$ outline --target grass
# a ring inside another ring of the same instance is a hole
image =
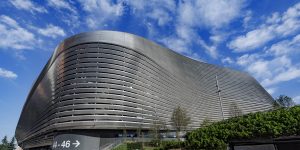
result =
[[[122,143],[122,144],[118,146],[111,150],[127,150],[127,145],[124,143]]]
[[[150,147],[146,146],[145,145],[144,150],[153,150],[157,147]]]

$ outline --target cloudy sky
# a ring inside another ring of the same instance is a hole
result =
[[[247,1],[241,0],[195,0],[187,1],[137,0],[48,0],[42,1],[13,0],[9,1],[0,1],[0,138],[6,135],[12,137],[23,105],[32,85],[60,41],[72,35],[82,32],[101,30],[114,30],[132,33],[144,37],[169,48],[181,54],[194,59],[247,72],[258,80],[273,97],[283,94],[290,96],[300,104],[300,3],[295,0],[251,0]]]

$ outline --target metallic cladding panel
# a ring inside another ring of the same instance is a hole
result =
[[[192,121],[188,129],[198,128],[203,119],[221,120],[222,118],[219,98],[216,85],[216,74],[218,78],[223,104],[224,118],[230,118],[230,106],[235,103],[246,113],[268,110],[272,108],[272,98],[254,78],[244,73],[193,60],[183,56],[140,37],[126,33],[111,31],[98,31],[96,32],[84,33],[73,36],[62,42],[56,49],[53,55],[41,73],[31,90],[22,111],[16,130],[16,137],[19,143],[28,147],[51,144],[51,138],[54,131],[74,129],[135,129],[141,125],[144,129],[149,129],[153,120],[157,117],[166,122],[170,127],[170,118],[173,108],[179,105],[187,109]]]

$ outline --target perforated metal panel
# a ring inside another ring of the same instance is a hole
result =
[[[16,136],[19,144],[25,147],[31,147],[51,145],[53,134],[57,131],[76,129],[114,130],[135,129],[141,126],[145,130],[149,129],[153,120],[157,118],[166,122],[170,129],[170,117],[174,108],[179,105],[187,110],[192,122],[188,129],[198,128],[203,119],[219,120],[223,118],[221,111],[219,98],[216,85],[216,76],[217,74],[223,105],[223,113],[225,119],[230,117],[230,104],[235,103],[245,113],[268,110],[272,108],[272,98],[255,79],[245,73],[240,72],[197,61],[190,59],[142,38],[131,34],[111,31],[100,31],[76,35],[67,39],[60,44],[36,81],[29,94],[22,111],[16,131]]]

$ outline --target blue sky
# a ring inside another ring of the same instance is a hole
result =
[[[155,0],[151,1],[133,0],[104,0],[100,1],[92,0],[47,0],[43,1],[14,0],[10,1],[0,1],[0,137],[7,135],[12,137],[23,105],[33,83],[60,41],[72,35],[82,32],[101,30],[114,30],[132,33],[154,41],[188,57],[202,61],[247,72],[256,78],[274,98],[282,94],[290,96],[298,103],[300,102],[300,2],[292,0],[258,0],[254,1],[234,0],[221,0],[169,1]]]

